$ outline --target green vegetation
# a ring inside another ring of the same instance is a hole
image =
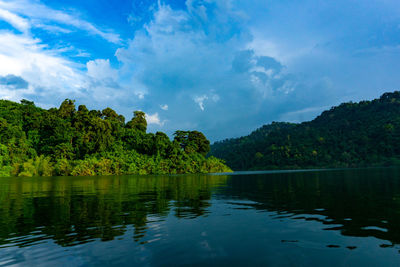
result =
[[[25,246],[50,237],[60,246],[71,246],[84,243],[95,238],[99,238],[103,241],[112,240],[119,236],[129,233],[130,226],[134,226],[133,237],[134,242],[145,242],[148,224],[156,218],[163,220],[170,215],[180,218],[193,218],[206,215],[211,203],[212,192],[217,188],[226,183],[228,177],[224,175],[210,175],[192,174],[183,176],[122,176],[112,177],[108,176],[88,177],[56,177],[26,178],[14,179],[13,177],[0,179],[0,235],[0,245],[9,244],[11,237],[29,235],[30,239],[23,242]]]
[[[253,132],[248,136],[217,142],[211,146],[211,155],[224,159],[233,170],[289,169],[310,168],[357,167],[365,166],[394,165],[400,164],[400,92],[396,91],[392,93],[385,93],[378,99],[371,101],[362,101],[358,103],[344,103],[327,111],[311,121],[298,124],[288,123],[273,123],[262,127]]]
[[[144,112],[135,111],[132,119],[125,124],[125,118],[110,108],[102,110],[88,110],[85,105],[80,105],[76,111],[74,100],[66,99],[59,108],[53,108],[46,110],[35,106],[33,102],[22,100],[20,104],[5,100],[0,100],[0,176],[47,176],[60,175],[65,176],[72,175],[77,176],[123,174],[168,174],[193,173],[226,172],[231,171],[222,161],[214,157],[205,157],[210,148],[210,143],[202,133],[197,131],[176,131],[174,140],[172,142],[164,132],[146,133],[147,125]]]

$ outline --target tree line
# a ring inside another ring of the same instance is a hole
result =
[[[159,174],[192,173],[225,172],[230,170],[222,161],[212,156],[206,157],[210,149],[210,143],[202,133],[197,131],[176,131],[172,142],[164,132],[147,133],[147,124],[144,111],[134,111],[133,118],[125,123],[124,116],[117,114],[112,108],[106,108],[102,110],[90,110],[84,105],[80,105],[76,108],[74,100],[67,99],[57,108],[43,109],[38,107],[31,101],[21,99],[21,104],[6,100],[0,100],[0,176],[45,176],[60,175],[65,176],[72,175],[77,176],[123,174]]]
[[[235,170],[291,169],[310,168],[361,167],[367,166],[400,165],[400,92],[396,91],[391,93],[385,93],[378,99],[356,103],[350,102],[341,104],[326,111],[311,121],[295,124],[297,123],[274,122],[268,125],[264,125],[247,136],[225,140],[214,143],[211,147],[211,155],[224,159],[229,166]]]

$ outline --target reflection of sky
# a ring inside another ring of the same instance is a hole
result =
[[[130,118],[132,110],[140,109],[148,113],[149,130],[164,130],[169,134],[178,129],[198,129],[214,140],[246,134],[265,123],[282,120],[291,121],[308,120],[323,110],[344,101],[376,98],[384,92],[397,89],[400,77],[398,72],[400,59],[400,5],[397,0],[335,1],[312,0],[298,1],[258,0],[252,1],[234,0],[126,1],[69,1],[0,0],[0,97],[18,101],[22,98],[33,100],[42,107],[58,106],[65,97],[76,99],[78,104],[85,103],[91,108],[102,109],[108,106]]]
[[[223,200],[213,200],[207,216],[201,216],[194,219],[179,219],[171,213],[161,222],[149,223],[144,237],[138,242],[134,242],[134,230],[132,226],[128,226],[125,233],[111,241],[103,242],[97,239],[91,242],[70,247],[63,247],[56,245],[50,241],[39,243],[33,246],[22,248],[15,247],[0,249],[1,263],[19,263],[25,265],[55,265],[59,266],[106,265],[130,266],[135,265],[145,266],[201,264],[226,264],[241,265],[245,263],[249,264],[296,265],[308,266],[314,264],[321,266],[336,266],[340,265],[363,266],[378,266],[395,263],[399,261],[398,247],[394,249],[380,247],[383,241],[372,237],[363,237],[342,236],[339,231],[322,231],[327,226],[315,220],[284,218],[277,212],[262,211],[251,208],[244,209],[241,207],[255,204],[253,201],[228,199]],[[317,217],[322,220],[324,216],[302,214],[307,217]]]
[[[340,265],[357,266],[379,266],[396,265],[400,257],[397,210],[400,203],[397,199],[400,181],[399,168],[372,168],[366,169],[309,171],[302,172],[294,171],[238,174],[227,177],[210,175],[192,176],[123,176],[91,177],[5,178],[0,180],[1,243],[0,248],[0,264],[41,265],[157,265],[196,264],[265,265],[297,265],[336,266]],[[79,210],[81,206],[88,209]]]

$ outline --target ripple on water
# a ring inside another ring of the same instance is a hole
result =
[[[388,232],[388,229],[375,226],[368,226],[364,227],[361,227],[361,230],[371,230],[384,232]]]
[[[347,265],[361,266],[370,265],[381,266],[396,265],[400,259],[399,249],[400,239],[395,222],[399,222],[398,203],[393,201],[391,197],[400,195],[400,170],[395,173],[385,172],[374,176],[368,171],[357,174],[357,170],[327,172],[280,173],[252,176],[230,176],[128,177],[119,176],[84,178],[66,178],[54,177],[50,179],[37,178],[4,180],[13,186],[5,186],[0,178],[0,238],[0,265],[57,266],[108,265],[119,261],[123,264],[174,265],[196,263],[205,263],[244,265],[311,265],[324,266],[328,263],[334,266]],[[21,195],[22,190],[32,191],[34,187],[37,193]],[[44,181],[49,191],[42,191]]]

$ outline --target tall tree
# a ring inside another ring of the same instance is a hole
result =
[[[133,113],[134,115],[132,119],[127,123],[126,127],[129,128],[137,130],[142,132],[146,132],[147,128],[147,123],[145,113],[142,111],[134,111]]]

